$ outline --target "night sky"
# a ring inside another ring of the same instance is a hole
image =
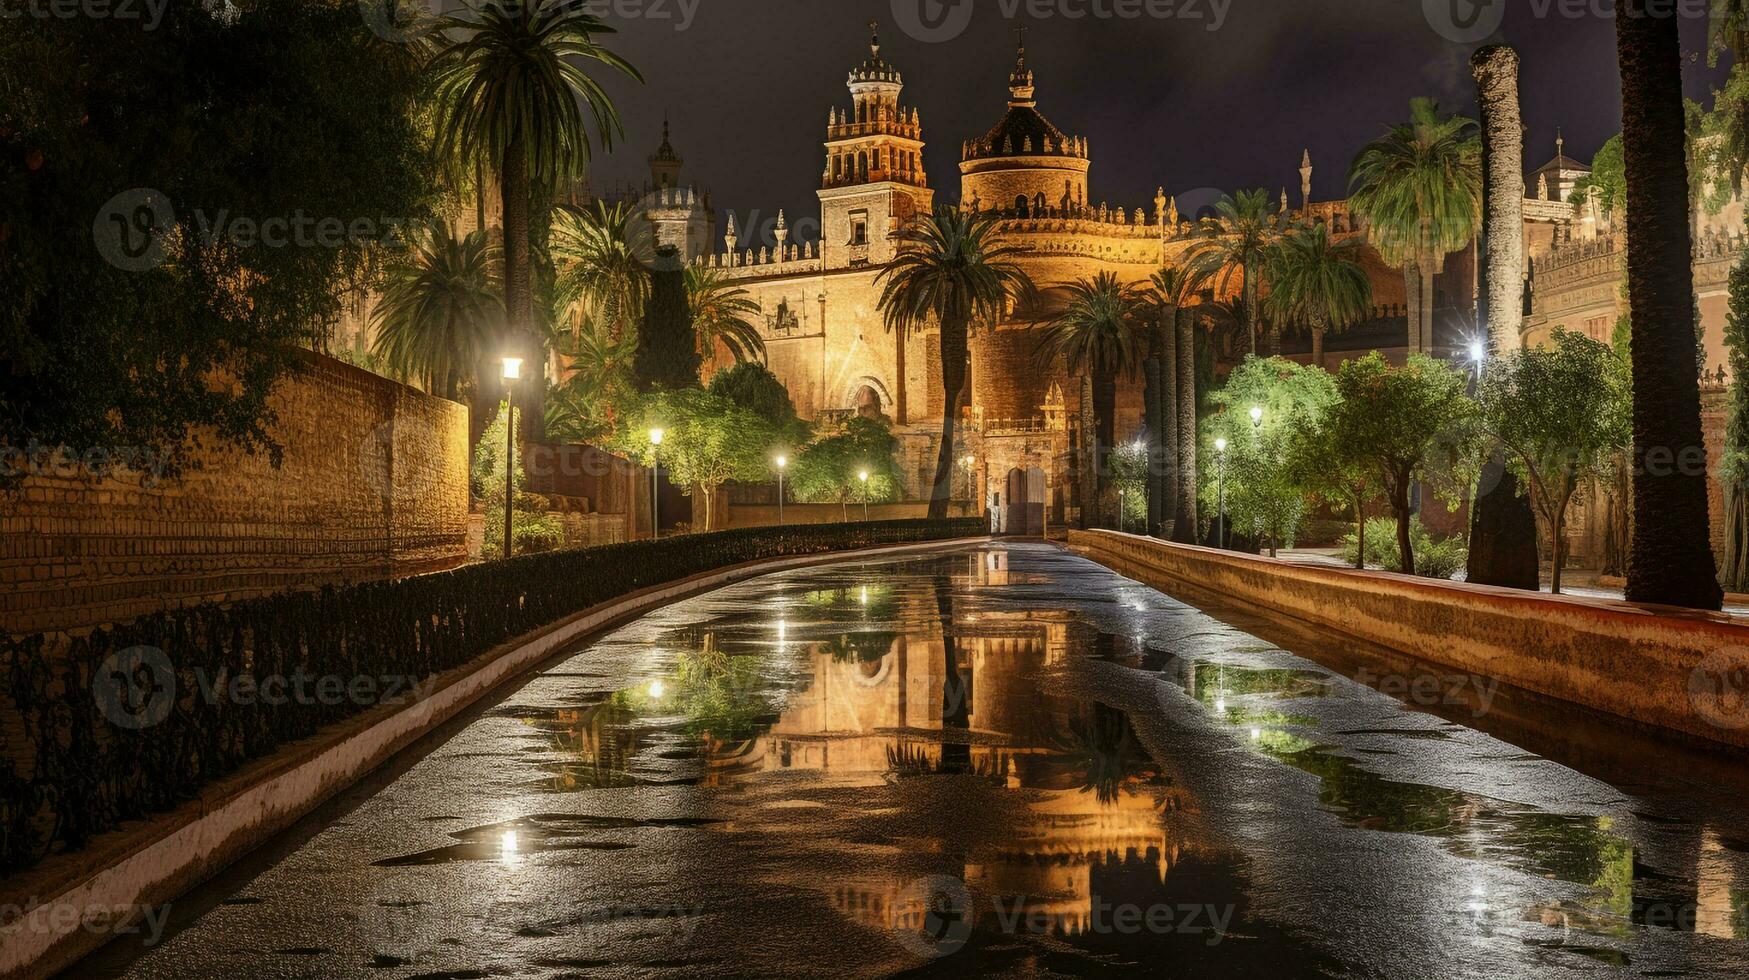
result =
[[[672,119],[674,145],[686,160],[686,179],[710,188],[718,211],[733,210],[743,227],[767,225],[783,207],[792,221],[815,214],[828,107],[849,105],[845,75],[867,57],[868,21],[880,21],[884,56],[904,73],[904,102],[922,110],[930,182],[940,199],[957,200],[960,141],[986,132],[1004,113],[1017,26],[1026,26],[1040,109],[1063,131],[1092,141],[1092,200],[1149,209],[1157,185],[1192,205],[1207,203],[1215,189],[1287,187],[1297,207],[1300,151],[1309,147],[1315,167],[1314,200],[1344,197],[1346,166],[1363,143],[1406,115],[1409,98],[1426,94],[1472,117],[1476,112],[1467,59],[1476,45],[1453,42],[1434,30],[1423,8],[1454,3],[1467,12],[1470,0],[1231,0],[1220,28],[1210,32],[1215,0],[1176,0],[1186,18],[1099,18],[1115,0],[1052,0],[1047,18],[1033,17],[1033,0],[975,0],[964,31],[944,41],[922,41],[898,27],[896,14],[937,0],[699,0],[684,30],[682,0],[601,0],[605,19],[622,32],[608,42],[644,71],[647,85],[603,77],[625,118],[627,142],[597,159],[592,182],[599,191],[646,178],[645,157],[658,145],[664,112]],[[1528,170],[1552,158],[1557,125],[1567,139],[1568,155],[1586,161],[1620,126],[1613,21],[1595,13],[1562,17],[1563,9],[1608,9],[1605,0],[1504,0],[1508,8],[1495,39],[1512,43],[1522,55]],[[1721,77],[1704,62],[1705,17],[1687,16],[1683,26],[1689,96],[1704,99]],[[649,12],[631,19],[613,12],[615,5]],[[1064,10],[1089,11],[1082,19],[1066,19]],[[1705,0],[1683,0],[1696,12]]]

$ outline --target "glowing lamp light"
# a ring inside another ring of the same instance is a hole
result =
[[[781,470],[786,469],[788,461],[786,456],[779,455],[775,460],[775,464],[778,469]]]
[[[665,686],[663,682],[659,680],[654,680],[649,683],[648,688],[649,696],[653,699],[658,699],[662,698],[665,692]]]
[[[861,482],[866,483],[869,479],[869,473],[866,471],[860,471],[858,477]]]
[[[1218,438],[1215,443],[1215,447],[1218,453],[1225,453],[1228,447],[1228,441],[1224,438]]]
[[[1486,350],[1485,346],[1480,340],[1472,341],[1469,348],[1470,360],[1478,362],[1484,360],[1486,356]]]
[[[649,435],[650,441],[652,445],[659,446],[663,443],[665,436],[665,430],[660,428],[651,428]]]
[[[522,358],[510,357],[503,357],[502,362],[502,377],[506,380],[520,380],[522,366],[524,362]]]
[[[1263,420],[1264,414],[1263,408],[1259,406],[1254,406],[1250,411],[1250,417],[1254,426],[1260,426]]]

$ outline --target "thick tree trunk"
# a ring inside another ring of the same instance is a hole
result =
[[[1100,507],[1098,497],[1097,464],[1099,445],[1094,396],[1094,383],[1091,374],[1083,374],[1078,399],[1078,421],[1079,457],[1077,461],[1078,492],[1080,499],[1080,521],[1082,529],[1092,529],[1098,525]]]
[[[1497,450],[1484,467],[1479,482],[1480,491],[1473,505],[1472,523],[1466,580],[1470,583],[1535,591],[1540,588],[1535,514],[1529,497],[1521,492],[1515,475],[1505,466],[1503,456]]]
[[[1749,495],[1741,481],[1732,481],[1727,484],[1725,495],[1726,551],[1722,578],[1725,586],[1732,591],[1749,591],[1749,534]]]
[[[1145,533],[1150,534],[1163,523],[1165,502],[1157,465],[1161,452],[1159,425],[1162,395],[1159,385],[1160,364],[1157,333],[1151,340],[1154,349],[1143,365],[1144,383],[1144,414],[1148,454],[1147,467],[1144,479],[1146,504],[1146,524]]]
[[[1480,48],[1471,58],[1472,73],[1477,85],[1484,145],[1484,215],[1485,271],[1482,281],[1484,327],[1497,354],[1519,349],[1523,310],[1524,243],[1523,204],[1526,190],[1523,163],[1523,126],[1518,92],[1519,58],[1514,49],[1503,44]]]
[[[1419,259],[1412,259],[1404,265],[1405,292],[1407,317],[1406,344],[1407,350],[1414,352],[1419,350],[1421,297],[1421,277]]]
[[[1116,377],[1114,372],[1097,369],[1094,373],[1093,399],[1098,441],[1098,452],[1096,456],[1096,492],[1101,502],[1101,511],[1113,478],[1112,455],[1117,447],[1115,408],[1116,404]],[[1114,530],[1121,528],[1122,515],[1120,506],[1111,521]]]
[[[1176,370],[1172,372],[1178,405],[1176,416],[1178,427],[1175,475],[1178,481],[1178,511],[1175,516],[1174,541],[1195,545],[1198,541],[1200,517],[1198,467],[1196,327],[1194,313],[1180,308],[1176,314],[1177,360]]]
[[[1567,545],[1565,533],[1565,505],[1553,511],[1550,521],[1551,529],[1551,593],[1557,595],[1562,593],[1563,574],[1567,551]]]
[[[524,359],[525,369],[517,398],[522,415],[520,437],[525,442],[540,442],[544,437],[544,395],[543,346],[537,335],[533,316],[532,275],[530,256],[529,221],[531,188],[525,143],[519,133],[512,138],[500,166],[504,232],[503,258],[508,347],[519,352]]]
[[[1647,0],[1619,0],[1616,9],[1618,56],[1623,95],[1623,144],[1626,185],[1626,253],[1634,395],[1634,526],[1626,596],[1631,601],[1718,610],[1723,597],[1710,544],[1707,478],[1697,375],[1687,166],[1678,20],[1667,7]]]
[[[1313,347],[1312,359],[1315,366],[1322,370],[1327,370],[1324,341],[1326,332],[1323,327],[1314,327],[1312,331]]]
[[[1392,508],[1397,521],[1397,533],[1400,561],[1399,572],[1410,575],[1415,574],[1415,558],[1412,545],[1411,526],[1412,517],[1409,500],[1409,491],[1410,481],[1406,475],[1399,482],[1392,495]]]
[[[941,375],[943,394],[942,425],[937,464],[928,512],[929,519],[939,520],[947,518],[952,495],[952,479],[955,456],[955,438],[959,409],[963,398],[969,363],[969,343],[966,324],[943,322],[940,337]]]
[[[1155,434],[1152,440],[1153,449],[1149,463],[1150,481],[1158,489],[1161,502],[1160,511],[1150,529],[1150,534],[1165,538],[1166,524],[1177,519],[1181,508],[1176,470],[1179,453],[1178,399],[1175,383],[1178,357],[1177,350],[1176,308],[1168,308],[1156,328],[1161,345],[1153,381],[1156,391],[1157,418],[1149,425]]]
[[[1356,569],[1361,570],[1367,569],[1366,554],[1366,520],[1363,499],[1356,495],[1353,506],[1357,528],[1357,546]]]
[[[1433,337],[1436,302],[1435,293],[1436,278],[1439,272],[1440,258],[1432,246],[1430,233],[1424,233],[1424,250],[1419,280],[1420,294],[1420,313],[1417,349],[1423,353],[1432,353],[1434,345]]]

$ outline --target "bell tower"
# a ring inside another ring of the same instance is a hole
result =
[[[836,106],[829,111],[825,163],[820,192],[823,258],[827,269],[882,264],[891,259],[896,249],[891,236],[918,212],[927,212],[934,200],[922,164],[923,141],[919,111],[901,105],[902,74],[882,57],[877,23],[871,23],[870,58],[849,74],[850,109]]]

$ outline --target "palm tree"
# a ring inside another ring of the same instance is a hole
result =
[[[532,358],[539,346],[533,306],[530,222],[531,200],[537,188],[555,191],[580,174],[592,155],[591,133],[584,111],[586,106],[604,150],[624,132],[617,111],[603,87],[576,62],[593,61],[642,81],[636,68],[598,43],[597,36],[615,33],[577,0],[490,0],[441,18],[435,34],[439,50],[428,67],[436,98],[435,145],[451,159],[489,162],[498,177],[503,213],[503,279],[509,338]],[[529,419],[542,420],[540,385],[536,384]]]
[[[1325,368],[1324,336],[1328,331],[1342,331],[1368,318],[1372,296],[1370,278],[1361,262],[1359,238],[1333,241],[1326,226],[1316,225],[1282,238],[1272,250],[1267,264],[1271,290],[1267,302],[1273,322],[1300,324],[1309,329],[1313,339],[1313,361],[1320,369]]]
[[[555,267],[555,292],[558,305],[564,310],[574,335],[586,320],[607,329],[611,338],[620,339],[641,319],[652,285],[646,255],[653,253],[646,222],[633,222],[631,210],[625,205],[597,201],[587,207],[563,206],[557,209],[548,250]]]
[[[489,350],[504,317],[498,285],[492,273],[495,254],[484,233],[476,231],[457,241],[446,224],[438,223],[404,260],[390,267],[382,295],[372,315],[376,336],[372,350],[402,377],[420,378],[426,390],[455,400]]]
[[[1116,386],[1119,376],[1133,375],[1139,360],[1137,320],[1143,315],[1143,299],[1110,272],[1102,272],[1092,280],[1082,279],[1067,287],[1068,301],[1063,310],[1045,324],[1036,355],[1041,363],[1048,365],[1061,358],[1070,374],[1086,374],[1092,378],[1095,422],[1097,429],[1096,460],[1100,476],[1097,491],[1102,497],[1109,467],[1102,463],[1116,442]]]
[[[916,217],[898,233],[899,254],[875,279],[884,285],[878,303],[888,330],[904,333],[924,333],[933,326],[939,326],[943,416],[937,466],[928,514],[931,519],[945,519],[952,494],[955,425],[961,406],[968,398],[969,336],[974,323],[992,324],[1007,313],[1011,302],[1028,300],[1035,291],[1030,277],[1011,260],[1022,252],[995,235],[999,218],[995,213],[973,214],[939,203],[930,215]]]
[[[585,318],[575,331],[552,338],[555,346],[569,362],[564,381],[555,390],[555,397],[547,406],[546,417],[549,431],[557,438],[585,443],[612,431],[618,423],[617,409],[633,397],[631,370],[636,351],[636,335],[629,334],[616,339],[609,332]]]
[[[720,270],[699,266],[689,266],[685,271],[685,284],[700,356],[707,363],[714,360],[719,342],[737,363],[751,362],[764,363],[766,351],[756,323],[762,309],[748,291],[732,285]]]
[[[1183,357],[1180,344],[1195,344],[1190,312],[1184,306],[1192,291],[1191,277],[1183,267],[1170,267],[1154,272],[1142,296],[1153,314],[1149,358],[1144,368],[1148,429],[1151,447],[1148,486],[1150,513],[1150,533],[1157,533],[1166,522],[1174,522],[1174,539],[1186,516],[1184,512],[1182,467],[1185,463],[1182,442],[1184,429],[1179,415],[1184,409],[1183,386],[1191,384],[1190,409],[1194,421],[1194,348],[1189,359],[1192,366],[1188,378],[1181,372]]]
[[[1480,128],[1474,120],[1441,113],[1435,100],[1417,97],[1411,101],[1410,122],[1392,127],[1364,147],[1353,162],[1350,173],[1350,209],[1367,223],[1370,239],[1386,261],[1403,266],[1410,317],[1409,349],[1429,352],[1433,338],[1434,280],[1446,254],[1466,247],[1477,234],[1482,193]]]
[[[1618,59],[1622,82],[1622,137],[1627,189],[1626,262],[1631,324],[1634,455],[1647,463],[1634,469],[1632,546],[1626,596],[1631,601],[1718,610],[1723,597],[1711,548],[1706,467],[1691,462],[1705,459],[1696,364],[1688,175],[1678,20],[1667,11],[1648,11],[1647,0],[1623,0],[1616,8]],[[1688,465],[1671,465],[1667,460],[1690,460]]]
[[[1287,215],[1282,212],[1272,212],[1268,193],[1262,188],[1222,197],[1215,205],[1216,214],[1201,219],[1200,230],[1202,237],[1187,250],[1184,258],[1194,290],[1213,286],[1218,297],[1231,296],[1234,277],[1239,279],[1238,297],[1247,315],[1244,325],[1250,354],[1258,351],[1256,314],[1259,310],[1264,261],[1271,244],[1286,229]]]

